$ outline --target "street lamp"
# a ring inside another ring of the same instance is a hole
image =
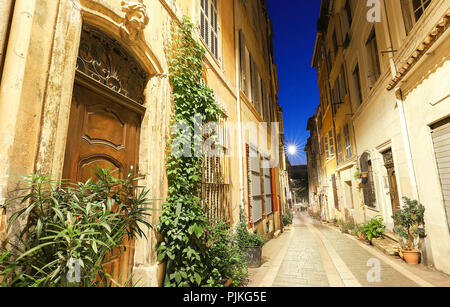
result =
[[[295,144],[291,144],[289,145],[288,146],[288,154],[292,156],[295,156],[296,155],[298,150],[296,145]]]

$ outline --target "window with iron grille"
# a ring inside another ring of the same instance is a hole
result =
[[[217,124],[215,134],[217,141],[214,149],[215,155],[205,157],[203,166],[201,199],[208,218],[213,221],[221,219],[227,222],[231,222],[230,218],[231,216],[230,211],[231,205],[230,192],[229,166],[228,137],[226,126],[228,125],[225,117],[220,117]],[[203,136],[206,138],[213,136],[210,134]]]
[[[219,30],[218,23],[218,0],[200,0],[201,4],[200,13],[200,24],[201,36],[211,52],[218,61],[219,59],[219,43],[218,34]]]

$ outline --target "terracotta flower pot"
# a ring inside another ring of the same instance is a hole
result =
[[[420,252],[419,250],[406,250],[402,249],[401,251],[404,261],[409,264],[415,265],[419,264],[419,260]]]

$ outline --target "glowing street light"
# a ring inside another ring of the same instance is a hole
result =
[[[288,149],[287,150],[289,155],[294,156],[297,154],[298,150],[296,145],[294,144],[290,144],[292,145],[288,145]]]

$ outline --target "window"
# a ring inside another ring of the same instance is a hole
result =
[[[218,0],[200,0],[201,2],[200,18],[201,28],[201,36],[211,52],[217,60],[219,58],[218,33],[218,18],[217,7]]]
[[[350,137],[349,125],[347,123],[344,128],[344,133],[345,145],[346,155],[346,159],[350,159],[352,157],[352,153]]]
[[[333,41],[334,55],[336,57],[338,50],[338,43],[337,39],[336,30],[334,30],[332,40]]]
[[[376,207],[376,200],[374,183],[373,174],[372,162],[370,156],[367,152],[361,156],[360,160],[360,164],[362,176],[362,187],[364,199],[364,205],[371,207]]]
[[[338,210],[340,209],[339,206],[338,194],[337,185],[336,175],[334,173],[331,177],[332,182],[333,196],[334,204],[336,209]]]
[[[357,106],[359,106],[362,102],[362,97],[361,82],[359,69],[359,65],[357,64],[353,72],[353,78],[354,84],[356,88],[356,92],[355,93],[356,97],[355,101],[357,102]]]
[[[231,216],[229,210],[231,206],[229,195],[230,191],[229,170],[229,154],[228,141],[227,122],[226,117],[220,117],[214,132],[209,132],[208,134],[204,133],[205,138],[211,137],[213,133],[217,139],[217,147],[212,149],[217,153],[211,157],[205,157],[203,167],[201,194],[202,203],[209,219],[215,221],[222,219],[230,223]]]
[[[261,83],[260,85],[261,80],[256,64],[252,57],[250,55],[250,63],[251,85],[251,89],[252,103],[260,115],[261,113],[262,115],[261,104]]]
[[[249,203],[250,201],[249,209],[250,220],[253,224],[259,221],[263,218],[263,214],[267,216],[273,212],[273,208],[272,173],[272,168],[263,168],[264,165],[269,165],[270,159],[266,156],[261,156],[257,150],[251,146],[247,145],[248,171]]]
[[[250,222],[255,223],[262,219],[263,194],[261,182],[261,176],[260,159],[257,150],[250,146],[248,146],[248,170],[249,206]]]
[[[325,149],[325,153],[327,161],[330,157],[330,153],[329,148],[328,137],[324,137],[323,141]]]
[[[330,155],[332,159],[335,155],[335,150],[333,134],[332,130],[330,130],[328,134],[330,147]]]
[[[369,67],[368,72],[369,70],[369,76],[368,76],[370,84],[370,89],[374,86],[376,82],[379,78],[381,74],[380,60],[379,59],[378,48],[376,34],[375,29],[373,28],[366,43],[366,47],[367,51]]]
[[[328,74],[330,74],[332,69],[333,64],[332,62],[331,51],[328,51],[327,56],[327,64]]]
[[[240,79],[241,85],[241,90],[248,96],[249,96],[248,91],[248,80],[247,63],[248,51],[246,50],[245,41],[242,31],[240,29],[239,34],[239,41],[240,47],[239,45],[240,59],[240,71],[241,81]]]
[[[338,154],[338,162],[341,163],[343,162],[343,150],[342,145],[341,134],[338,134],[337,137]]]
[[[273,205],[272,198],[273,200],[272,183],[272,169],[268,168],[263,168],[262,170],[263,174],[264,186],[264,192],[265,198],[264,200],[265,204],[264,209],[265,207],[264,213],[266,216],[272,213],[273,211]],[[265,163],[265,165],[269,165],[270,159],[264,156],[263,160]]]
[[[431,0],[400,0],[401,4],[403,17],[405,26],[406,34],[410,34],[409,33],[414,25],[421,17],[431,2]]]
[[[340,92],[341,102],[344,102],[344,100],[347,94],[347,82],[345,74],[344,66],[343,65],[341,66],[340,77],[339,75],[340,81]]]
[[[346,0],[344,9],[347,17],[348,27],[350,28],[352,24],[352,12],[351,7],[350,0]]]
[[[260,79],[260,85],[261,103],[261,111],[260,113],[263,119],[267,121],[268,109],[267,98],[267,94],[264,81],[261,77]]]
[[[328,82],[327,81],[325,89],[326,91],[326,104],[327,108],[329,106],[331,101],[330,92],[331,92],[330,87]]]

